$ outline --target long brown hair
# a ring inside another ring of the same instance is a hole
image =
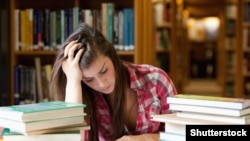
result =
[[[109,42],[107,40],[102,34],[102,33],[95,29],[84,23],[81,23],[74,31],[65,41],[58,53],[55,61],[53,67],[51,81],[51,86],[52,90],[55,95],[55,100],[65,100],[66,76],[62,69],[62,63],[64,59],[64,50],[68,43],[77,39],[79,35],[82,37],[80,42],[85,46],[84,53],[80,59],[79,64],[81,70],[89,67],[92,62],[99,56],[97,55],[103,55],[109,57],[113,63],[115,71],[115,77],[114,101],[114,105],[111,109],[111,120],[113,128],[113,138],[116,139],[120,137],[124,134],[124,123],[125,125],[124,116],[125,90],[128,86],[128,74],[126,68],[122,64],[122,62],[117,54],[115,49],[113,45]],[[83,82],[81,82],[82,88],[83,102],[87,105],[86,110],[91,128],[88,135],[90,141],[98,141],[98,137],[97,124],[102,124],[97,122],[96,115],[95,96],[94,91]]]

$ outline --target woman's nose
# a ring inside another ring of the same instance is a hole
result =
[[[98,78],[97,81],[97,83],[100,88],[104,88],[106,85],[105,86],[106,82],[106,79],[104,78]]]

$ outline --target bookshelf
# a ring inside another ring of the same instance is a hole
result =
[[[238,0],[226,0],[224,6],[224,11],[225,11],[223,23],[222,28],[223,26],[224,40],[224,50],[222,54],[224,67],[224,72],[223,70],[224,78],[224,89],[223,96],[230,97],[242,97],[242,93],[239,90],[239,86],[238,88],[240,75],[241,74],[238,68],[240,67],[239,57],[240,57],[239,53],[240,51],[238,45],[239,47],[239,34],[240,36],[239,26],[240,22],[239,21],[239,13],[240,15],[239,8],[240,10],[239,4],[240,4]]]
[[[177,88],[177,86],[178,86],[176,74],[177,63],[176,60],[177,53],[176,40],[176,29],[177,24],[176,13],[176,9],[177,5],[175,0],[152,0],[153,10],[154,20],[153,18],[154,28],[154,50],[157,57],[156,58],[156,65],[166,71],[170,76],[174,82]]]
[[[76,7],[86,10],[87,9],[100,11],[102,8],[102,3],[107,3],[109,2],[114,4],[114,10],[122,10],[126,8],[130,8],[134,10],[134,22],[133,20],[134,28],[133,32],[134,40],[134,49],[128,51],[120,50],[117,51],[122,59],[136,63],[144,63],[153,64],[154,62],[152,58],[154,58],[156,54],[152,54],[153,39],[152,37],[153,27],[152,23],[147,21],[153,19],[152,13],[148,10],[151,5],[151,0],[129,0],[125,1],[107,0],[94,0],[90,1],[80,0],[35,0],[37,1],[29,0],[9,0],[10,18],[10,50],[11,48],[10,55],[10,71],[11,75],[10,82],[10,97],[9,104],[11,105],[15,103],[15,69],[14,69],[17,64],[34,67],[35,66],[34,59],[37,57],[39,57],[41,61],[41,65],[43,66],[47,64],[53,64],[55,56],[57,52],[56,47],[48,49],[44,48],[40,51],[39,47],[34,49],[24,49],[17,48],[23,45],[19,42],[17,37],[32,36],[27,32],[23,32],[17,35],[19,29],[16,27],[20,27],[18,20],[15,19],[16,14],[15,13],[16,9],[19,9],[19,11],[27,9],[39,10],[43,10],[47,9],[50,11],[61,11],[66,9],[70,9]],[[52,44],[47,46],[50,47],[55,46]],[[45,47],[47,42],[43,42]],[[65,19],[70,16],[64,16]],[[45,36],[42,41],[46,40]],[[30,38],[25,41],[30,41]],[[31,44],[32,47],[35,43]],[[22,33],[27,33],[23,35]],[[40,38],[37,39],[40,41]]]
[[[240,48],[238,48],[242,51],[239,53],[239,57],[241,61],[239,62],[241,66],[239,71],[240,71],[242,75],[239,78],[239,84],[236,86],[239,87],[239,93],[244,94],[241,96],[250,98],[250,14],[249,16],[250,10],[250,0],[242,0],[240,4],[240,32],[241,34],[239,35],[241,40],[240,41]]]
[[[175,34],[175,49],[174,47],[175,53],[175,82],[180,93],[191,93],[209,95],[217,95],[221,94],[222,84],[218,84],[218,77],[219,79],[218,71],[220,71],[217,66],[219,61],[218,56],[220,57],[218,51],[220,50],[221,46],[219,42],[221,41],[222,37],[218,35],[215,39],[215,33],[211,33],[205,26],[209,23],[207,21],[212,21],[217,24],[218,22],[215,17],[219,17],[223,11],[222,5],[222,1],[214,1],[205,0],[201,1],[185,0],[176,1],[176,7],[175,14],[176,18],[174,30]],[[202,26],[205,28],[198,28]]]

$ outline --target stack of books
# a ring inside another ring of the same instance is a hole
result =
[[[160,132],[160,140],[163,141],[169,140],[176,141],[184,141],[186,134],[186,125],[241,125],[250,124],[250,99],[235,98],[219,97],[213,96],[195,95],[179,94],[174,96],[166,98],[167,100],[171,114],[152,115],[152,121],[165,122],[165,132]]]
[[[84,116],[86,116],[84,109],[87,106],[83,104],[65,102],[63,101],[50,101],[48,102],[43,102],[30,104],[20,105],[16,105],[0,107],[0,127],[5,127],[3,128],[9,129],[9,132],[2,133],[4,141],[8,141],[9,140],[14,141],[15,139],[19,141],[23,138],[23,140],[28,141],[33,141],[34,139],[38,140],[38,137],[44,140],[51,138],[55,138],[60,136],[60,139],[67,140],[67,136],[73,138],[73,137],[77,138],[77,141],[81,138],[80,132],[84,130],[89,130],[89,127],[84,120]]]

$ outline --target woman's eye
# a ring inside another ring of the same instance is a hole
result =
[[[103,74],[107,72],[107,69],[103,69],[105,70],[101,71],[101,74]]]
[[[85,79],[85,82],[90,82],[94,79]]]

